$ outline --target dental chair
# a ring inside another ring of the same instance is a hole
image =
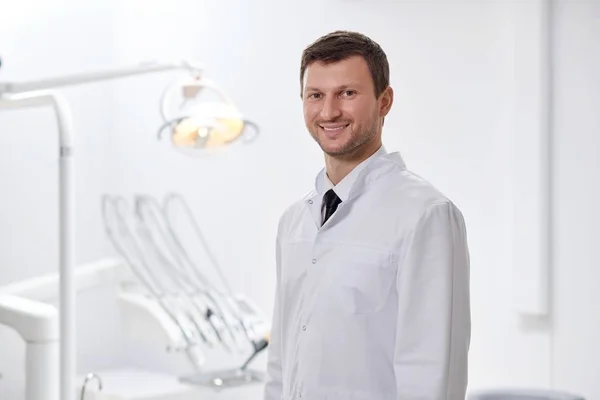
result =
[[[493,390],[488,390],[471,393],[468,397],[468,400],[585,400],[585,398],[581,396],[569,393],[557,391],[534,389],[497,389]]]

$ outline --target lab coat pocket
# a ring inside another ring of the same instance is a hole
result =
[[[343,246],[339,251],[343,261],[337,267],[332,278],[332,298],[335,308],[345,313],[356,314],[366,314],[378,312],[384,308],[390,296],[392,288],[396,280],[397,262],[397,257],[395,253],[374,249],[349,246]]]

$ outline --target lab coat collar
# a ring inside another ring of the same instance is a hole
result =
[[[322,196],[329,189],[333,188],[338,197],[344,202],[348,200],[352,188],[364,169],[368,166],[370,162],[377,158],[388,154],[384,146],[381,146],[377,151],[359,164],[354,168],[336,185],[333,184],[328,177],[325,168],[322,169],[317,176],[315,182],[316,193]]]
[[[365,190],[368,185],[394,170],[405,170],[406,166],[399,152],[387,153],[386,149],[382,146],[378,151],[358,166],[346,177],[336,187],[342,186],[341,190],[334,189],[342,201],[340,207],[343,207],[347,201],[357,196]],[[304,198],[318,230],[321,225],[321,204],[323,194],[333,186],[327,177],[324,167],[317,176],[315,183],[315,188]],[[331,224],[335,217],[335,213],[326,223],[325,225]]]

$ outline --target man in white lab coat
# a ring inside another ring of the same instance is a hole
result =
[[[469,253],[464,219],[458,208],[438,190],[406,167],[399,152],[387,153],[382,144],[383,121],[393,105],[393,91],[389,84],[389,67],[385,53],[376,42],[357,32],[337,31],[320,38],[303,51],[301,65],[301,91],[306,127],[324,153],[325,167],[316,177],[315,188],[301,200],[290,206],[279,220],[276,247],[277,286],[265,392],[265,400],[299,399],[318,400],[463,400],[466,394],[470,336]]]

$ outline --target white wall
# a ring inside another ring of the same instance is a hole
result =
[[[248,116],[260,124],[263,136],[253,146],[216,157],[187,159],[154,140],[158,124],[157,101],[162,89],[176,74],[164,74],[68,90],[80,132],[77,140],[78,224],[78,262],[85,262],[113,253],[103,236],[98,205],[101,193],[162,195],[175,190],[186,196],[237,289],[246,293],[270,314],[274,286],[273,243],[277,219],[286,206],[309,190],[323,159],[303,126],[298,77],[301,50],[319,35],[338,28],[361,30],[381,43],[389,56],[396,99],[384,133],[386,148],[401,151],[411,169],[431,180],[451,197],[464,212],[468,226],[472,260],[473,337],[471,355],[471,388],[506,385],[551,386],[551,380],[562,387],[598,396],[598,388],[591,375],[579,375],[574,365],[595,362],[584,341],[572,352],[572,343],[583,339],[577,332],[598,332],[586,322],[591,310],[593,282],[587,274],[592,268],[595,218],[583,218],[581,200],[593,208],[593,195],[588,197],[581,168],[594,177],[592,130],[599,122],[592,108],[577,108],[578,101],[591,105],[599,85],[593,71],[598,71],[597,3],[563,4],[558,13],[559,64],[556,145],[558,163],[566,168],[557,171],[555,291],[559,304],[554,322],[557,333],[552,342],[548,325],[518,319],[507,298],[513,287],[512,250],[513,171],[510,162],[514,114],[514,42],[519,39],[512,28],[516,2],[356,2],[314,0],[299,2],[223,0],[152,2],[143,1],[79,3],[65,0],[44,3],[31,0],[14,4],[0,0],[0,54],[5,61],[0,80],[25,79],[159,58],[196,58],[207,64],[207,74],[228,92]],[[0,198],[0,284],[56,269],[56,163],[52,153],[51,114],[40,111],[0,116],[0,187],[8,188]],[[109,289],[86,294],[80,303],[80,370],[100,369],[141,357],[157,369],[165,368],[159,359],[125,343],[119,347],[114,303],[99,300]],[[14,334],[0,328],[0,398],[15,398],[17,372],[10,369],[23,353]],[[32,132],[49,131],[34,141],[24,135],[10,136],[6,132]],[[88,316],[102,306],[110,323]],[[575,69],[594,81],[595,87],[574,73]],[[567,46],[567,39],[580,39],[576,47]],[[589,288],[576,293],[571,288],[577,284]],[[581,275],[570,275],[571,268],[581,268]],[[595,54],[595,64],[585,60]],[[574,226],[576,220],[587,229]]]
[[[600,1],[562,1],[558,4],[555,22],[555,78],[554,157],[555,161],[554,200],[554,299],[553,377],[557,387],[574,388],[590,399],[600,399],[600,342],[599,293],[600,271],[597,266],[600,255],[598,243],[600,236],[600,156],[600,73]]]

